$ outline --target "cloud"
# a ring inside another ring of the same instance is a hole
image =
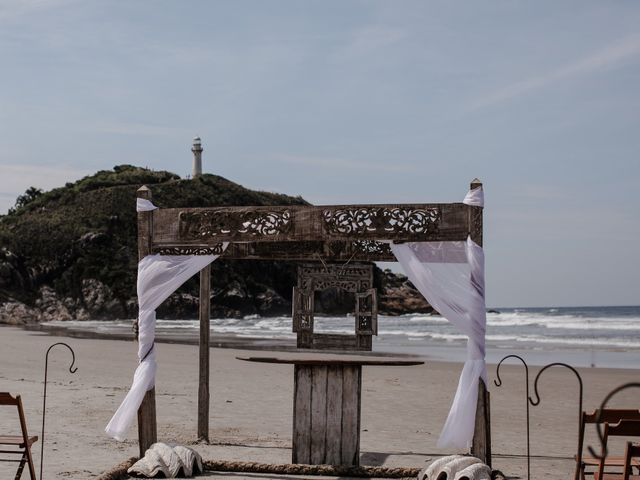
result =
[[[373,171],[393,173],[410,173],[418,171],[416,167],[412,165],[395,164],[391,163],[387,164],[373,163],[334,157],[320,157],[289,155],[277,155],[273,157],[275,161],[291,164],[323,169],[331,169],[329,168],[359,170],[364,172],[369,171]]]
[[[49,165],[31,165],[9,164],[0,164],[0,212],[3,213],[13,206],[18,195],[21,195],[28,188],[32,186],[46,190],[62,186],[67,182],[74,181],[91,173],[90,171],[66,166],[57,167]]]
[[[472,103],[471,110],[475,110],[501,103],[561,81],[582,75],[587,75],[615,67],[630,58],[640,54],[640,35],[635,34],[626,37],[614,44],[595,52],[588,56],[542,75],[537,76],[508,85],[497,90]]]

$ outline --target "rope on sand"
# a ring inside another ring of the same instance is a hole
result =
[[[259,473],[274,474],[333,476],[345,476],[369,478],[373,477],[384,478],[411,478],[415,479],[421,470],[417,468],[397,468],[365,466],[361,467],[351,467],[324,465],[286,464],[268,464],[252,462],[214,461],[204,461],[203,466],[205,471]],[[139,459],[132,457],[99,476],[96,480],[122,480],[128,478],[127,470]],[[496,480],[505,480],[502,472],[494,471],[492,477]]]
[[[128,478],[127,471],[138,459],[137,457],[130,457],[130,458],[114,467],[110,470],[98,476],[96,480],[120,480]]]
[[[204,461],[204,471],[237,472],[300,475],[336,476],[394,478],[416,478],[421,469],[417,468],[400,468],[378,467],[365,466],[361,467],[354,467],[323,465],[289,464],[267,464],[251,462],[217,461]]]

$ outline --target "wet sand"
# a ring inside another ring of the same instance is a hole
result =
[[[136,344],[132,341],[61,337],[10,327],[0,327],[0,390],[23,395],[30,434],[40,435],[45,351],[53,342],[68,342],[76,351],[78,372],[69,374],[70,353],[58,346],[50,354],[44,465],[45,478],[87,479],[96,476],[138,452],[135,425],[131,428],[127,442],[117,442],[104,435],[104,428],[129,387],[136,364]],[[241,348],[211,348],[211,384],[210,445],[195,444],[198,380],[198,349],[195,345],[160,343],[158,349],[157,403],[159,440],[192,445],[206,459],[242,460],[272,463],[290,463],[293,380],[293,366],[252,363],[237,360],[236,356],[248,356]],[[406,367],[364,367],[362,389],[361,464],[421,467],[437,456],[448,452],[436,449],[436,441],[454,394],[462,364],[427,360],[425,365]],[[531,408],[532,477],[553,479],[570,478],[573,467],[570,457],[576,452],[578,382],[570,371],[556,367],[546,371],[540,383],[541,406]],[[501,372],[503,387],[491,386],[492,447],[494,454],[494,466],[510,476],[526,477],[525,407],[523,367],[506,364]],[[640,371],[632,369],[597,369],[579,369],[584,381],[584,409],[594,409],[612,388],[629,381],[640,381]],[[15,414],[6,407],[0,409],[1,433],[18,428]],[[639,408],[638,392],[631,391],[616,397],[615,405]],[[0,463],[0,478],[11,478],[15,464]],[[38,470],[42,442],[38,440],[33,450]],[[217,478],[245,478],[237,474],[219,474]],[[495,378],[495,365],[489,365],[490,382]],[[594,442],[594,433],[589,429],[586,445]],[[532,378],[539,369],[531,368]]]

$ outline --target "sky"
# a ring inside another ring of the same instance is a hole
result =
[[[5,212],[29,186],[50,189],[121,163],[190,175],[192,137],[202,136],[204,172],[218,174],[250,188],[300,195],[314,204],[459,202],[474,177],[483,180],[486,198],[484,243],[488,306],[640,305],[640,195],[640,1],[442,1],[274,0],[182,1],[1,0],[0,13],[0,212]]]

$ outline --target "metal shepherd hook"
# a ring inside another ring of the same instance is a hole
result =
[[[40,472],[40,480],[43,478],[43,463],[44,441],[46,410],[47,385],[48,365],[48,356],[52,348],[58,345],[62,345],[68,348],[72,355],[71,365],[69,367],[69,372],[73,374],[78,370],[75,366],[75,353],[71,347],[67,344],[62,342],[59,342],[51,345],[48,349],[45,356],[45,364],[44,387],[43,399],[42,420],[41,445]]]
[[[502,380],[500,376],[500,367],[504,361],[510,358],[514,358],[520,360],[524,366],[525,370],[525,388],[526,420],[526,429],[527,451],[527,479],[530,480],[530,422],[529,401],[530,403],[529,394],[529,374],[528,365],[524,359],[517,355],[512,354],[504,357],[498,364],[496,368],[496,372],[497,380],[494,380],[495,385],[498,387],[502,386]]]
[[[536,406],[540,404],[541,400],[538,390],[538,382],[541,375],[548,369],[555,366],[558,366],[566,368],[573,372],[577,379],[579,384],[578,407],[578,441],[581,442],[583,438],[583,426],[582,422],[583,400],[583,381],[578,371],[572,366],[565,363],[556,362],[544,366],[537,374],[534,381],[534,392],[536,397],[535,401],[530,395],[529,400],[532,406]],[[576,467],[574,479],[579,480],[580,476],[580,464],[582,460],[582,443],[578,451],[576,462]]]

